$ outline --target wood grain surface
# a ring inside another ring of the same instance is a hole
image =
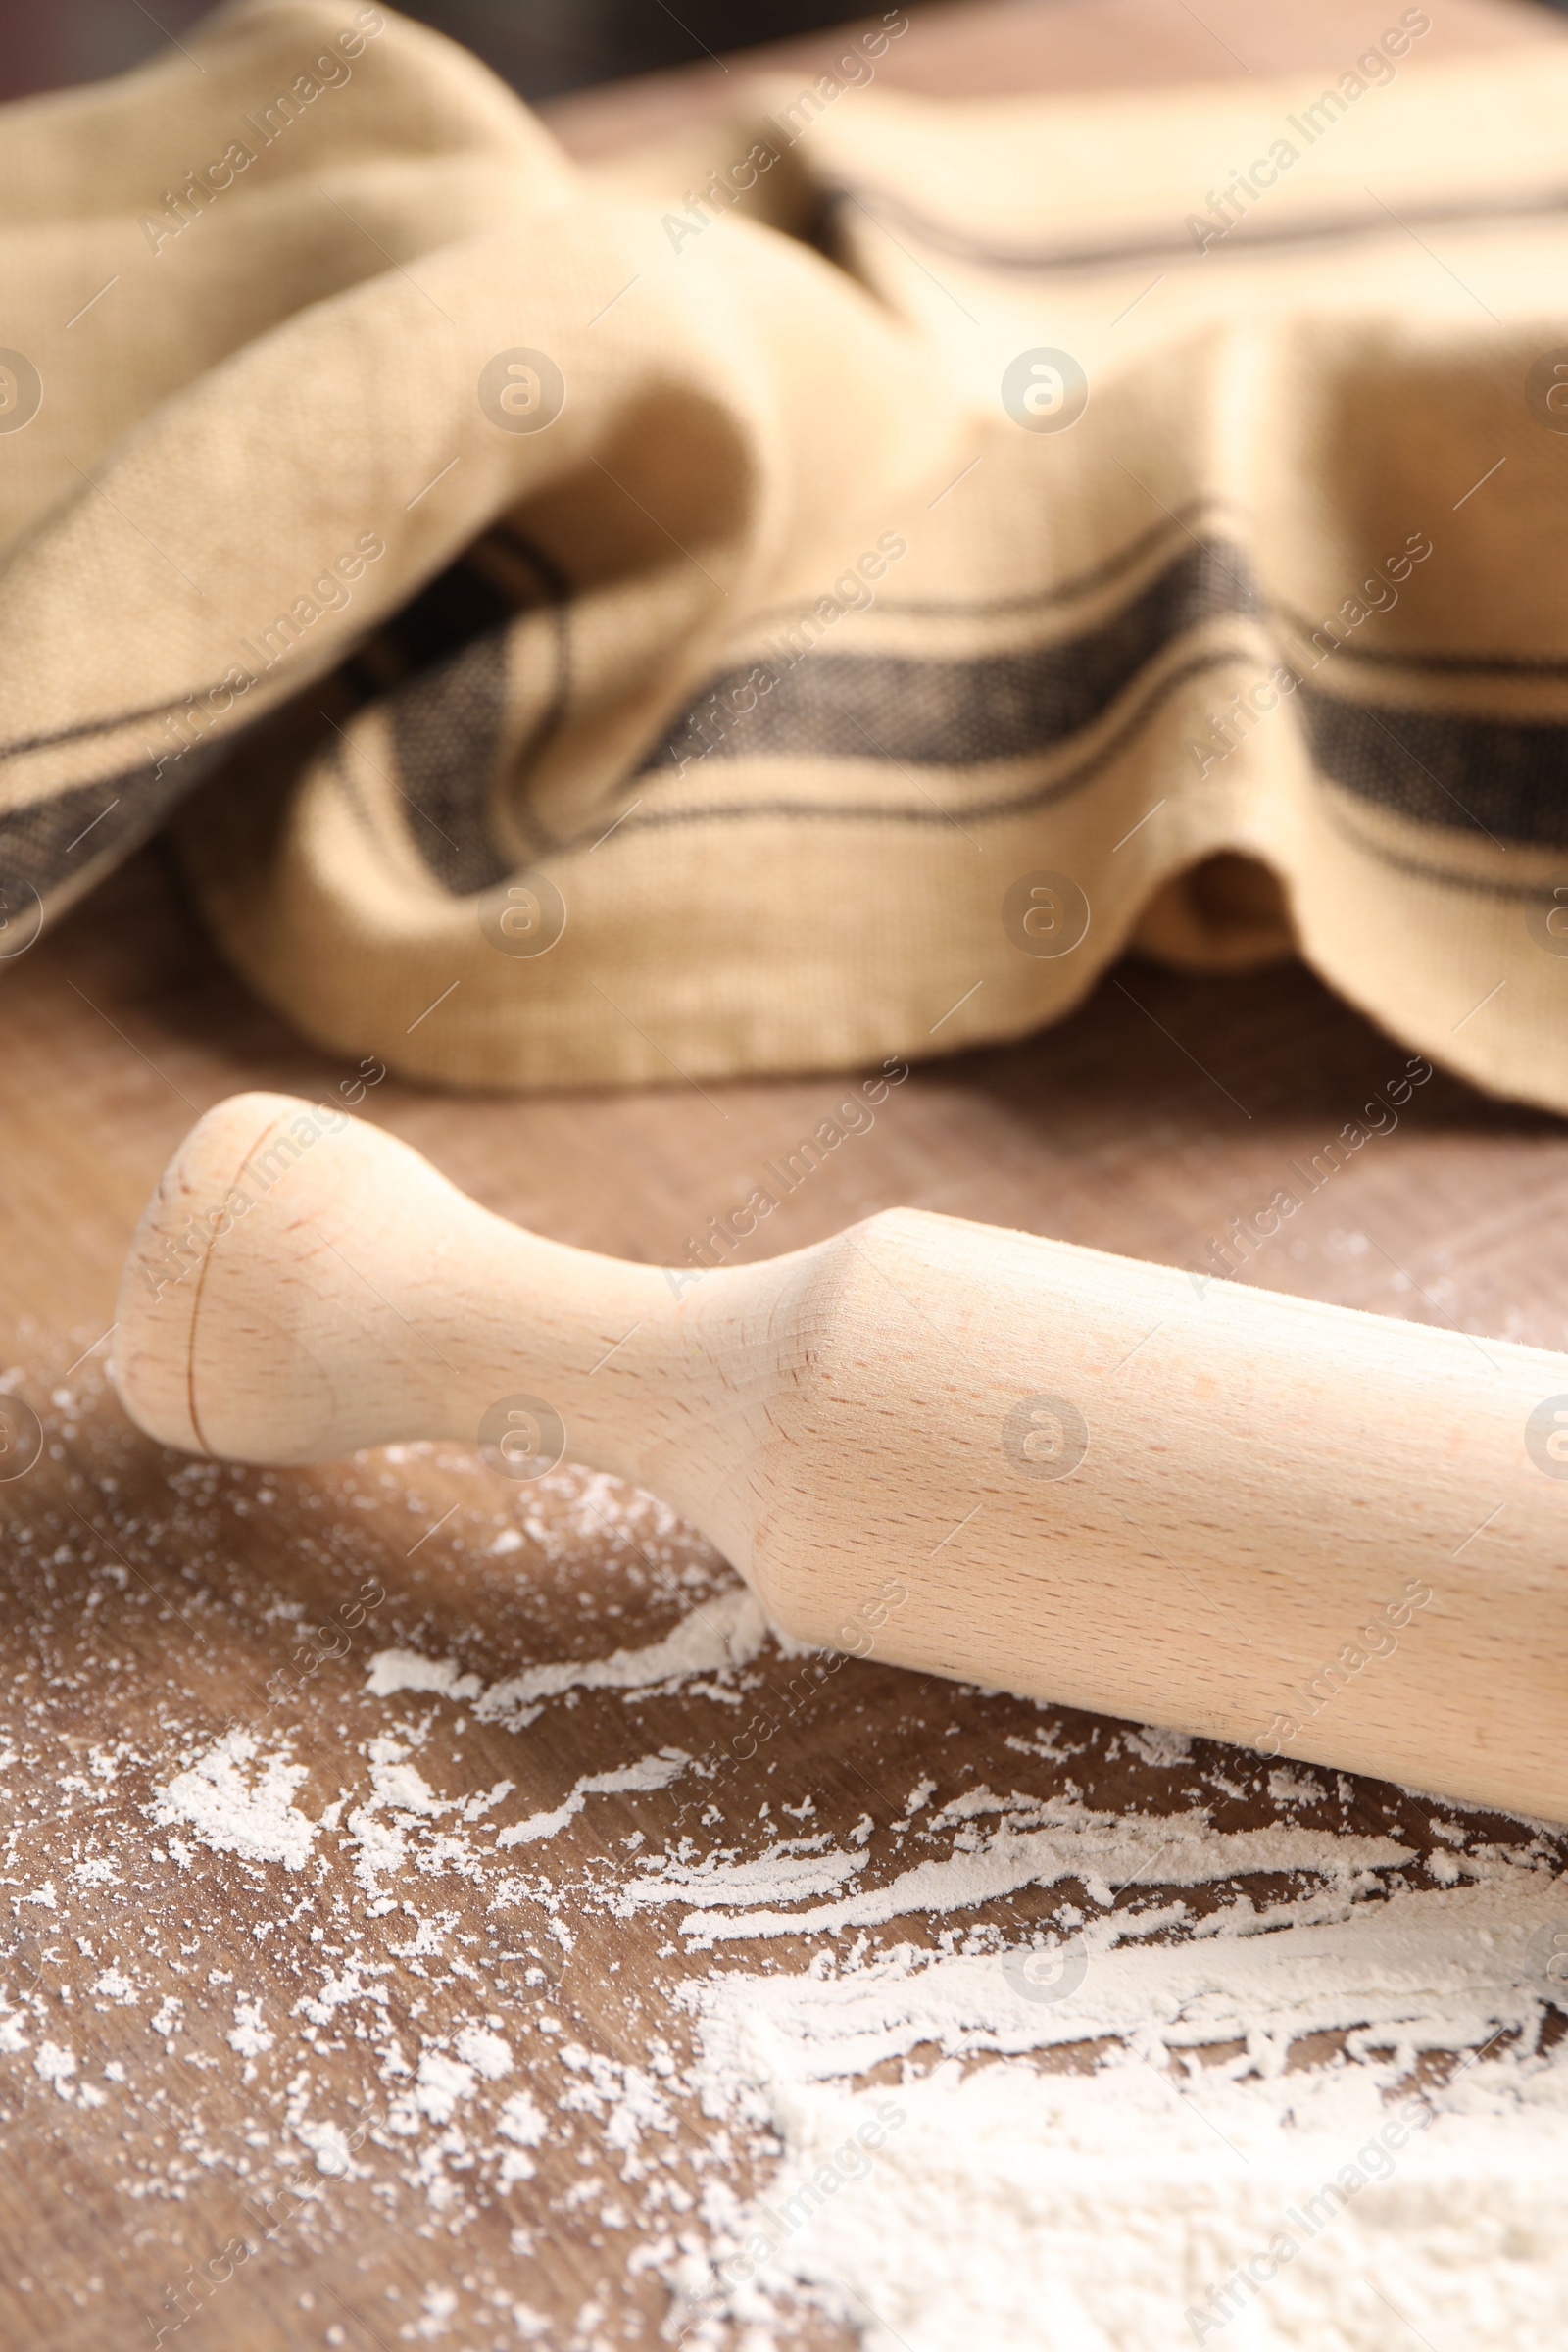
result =
[[[568,1688],[526,1724],[483,1719],[460,1694],[369,1691],[368,1659],[394,1646],[452,1661],[479,1687],[553,1661],[592,1661],[734,1613],[725,1564],[650,1500],[571,1471],[521,1490],[457,1445],[407,1448],[278,1474],[184,1461],[141,1440],[107,1390],[103,1367],[122,1254],[157,1173],[193,1117],[231,1090],[262,1086],[345,1102],[409,1140],[485,1203],[555,1238],[659,1264],[730,1206],[844,1095],[835,1079],[503,1102],[423,1094],[312,1053],[252,1000],[213,956],[156,848],[0,973],[0,1087],[7,1124],[0,1411],[43,1450],[0,1489],[6,1534],[0,1745],[6,1838],[0,1874],[0,2342],[84,2351],[164,2341],[205,2352],[314,2346],[657,2345],[670,2306],[658,2271],[715,2180],[742,2194],[767,2172],[767,2144],[706,2116],[685,2079],[694,2031],[678,1987],[716,1969],[809,1963],[812,1937],[702,1951],[669,1909],[614,1906],[638,1855],[754,1856],[794,1833],[864,1839],[866,1885],[952,1847],[931,1810],[985,1782],[1163,1815],[1200,1804],[1223,1829],[1283,1819],[1404,1838],[1411,1885],[1455,1839],[1528,1845],[1530,1828],[1331,1775],[1285,1797],[1263,1759],[1200,1742],[1178,1763],[1122,1727],[859,1662],[782,1654],[647,1689]],[[1405,1052],[1298,968],[1200,981],[1130,960],[1061,1028],[1022,1046],[921,1067],[768,1220],[766,1249],[793,1248],[904,1202],[1183,1264],[1259,1207],[1404,1063]],[[1440,1077],[1248,1258],[1246,1280],[1556,1349],[1568,1345],[1568,1131]],[[1119,0],[930,12],[900,50],[900,74],[947,87],[1102,85],[1337,60],[1389,14],[1385,6]],[[303,1769],[282,1790],[317,1831],[296,1868],[205,1842],[159,1794],[224,1737],[253,1779],[270,1757]],[[558,110],[581,151],[694,117],[718,84],[709,66]],[[1086,1890],[1068,1886],[891,1925],[883,1942],[1027,1934]],[[665,1788],[596,1793],[546,1842],[501,1847],[496,1833],[558,1805],[577,1781],[669,1748],[687,1759]],[[1541,37],[1533,11],[1445,6],[1433,43]],[[526,2149],[499,2128],[504,2101],[527,2088],[550,2125]],[[826,2351],[854,2338],[804,2309],[786,2338]],[[376,1825],[402,1839],[402,1861],[368,1867]],[[416,1767],[439,1811],[411,1806],[399,1763]],[[1158,1902],[1157,1872],[1116,1905]]]

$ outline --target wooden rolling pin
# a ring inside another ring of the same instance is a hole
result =
[[[781,1627],[804,1641],[1561,1820],[1568,1810],[1568,1358],[1250,1289],[930,1213],[891,1210],[811,1249],[701,1275],[615,1261],[537,1238],[475,1205],[408,1146],[346,1114],[285,1097],[247,1093],[201,1119],[168,1169],[136,1232],[122,1290],[113,1375],[128,1411],[152,1437],[184,1450],[270,1464],[307,1463],[400,1440],[478,1442],[509,1476],[540,1476],[563,1454],[658,1491],[722,1548]]]

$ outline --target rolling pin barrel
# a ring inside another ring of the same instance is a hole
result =
[[[217,1106],[187,1137],[138,1227],[122,1290],[113,1372],[127,1410],[150,1435],[182,1449],[267,1463],[308,1462],[399,1440],[477,1442],[504,1475],[531,1480],[567,1455],[657,1490],[720,1545],[785,1631],[813,1642],[1544,1816],[1568,1819],[1568,1358],[1267,1293],[917,1211],[890,1211],[816,1247],[747,1267],[671,1271],[621,1263],[542,1240],[479,1208],[408,1147],[348,1115],[282,1097],[246,1095]]]

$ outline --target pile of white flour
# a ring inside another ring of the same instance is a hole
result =
[[[1560,2346],[1568,2293],[1568,2067],[1538,2048],[1548,1986],[1540,1973],[1564,1907],[1547,1883],[1517,1872],[1485,1886],[1400,1896],[1332,1925],[1097,1951],[1047,1978],[1048,1999],[1004,1959],[900,1954],[832,1975],[727,1977],[698,1989],[705,2091],[715,2109],[766,2118],[784,2144],[776,2179],[718,2237],[719,2262],[691,2258],[683,2275],[691,2319],[723,2311],[762,2319],[783,2290],[806,2287],[882,2352],[951,2352],[971,2343],[995,2352],[1156,2352],[1193,2343],[1385,2352],[1399,2344],[1528,2352]],[[1301,2037],[1337,2031],[1360,2062],[1293,2066]],[[1034,2054],[1101,2043],[1086,2071],[1046,2071]],[[856,2133],[878,2116],[885,2127],[869,2151]]]

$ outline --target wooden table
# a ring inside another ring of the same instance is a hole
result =
[[[906,1792],[929,1772],[942,1799],[1021,1769],[1005,1740],[1043,1719],[1023,1703],[855,1662],[834,1673],[766,1648],[726,1696],[691,1683],[640,1701],[587,1689],[512,1732],[437,1695],[367,1693],[369,1656],[402,1645],[493,1680],[530,1664],[650,1644],[732,1581],[704,1544],[624,1494],[607,1511],[582,1476],[525,1495],[452,1446],[281,1475],[183,1463],[139,1440],[105,1386],[105,1342],[124,1242],[164,1159],[196,1112],[240,1086],[341,1098],[347,1077],[283,1030],[217,961],[156,848],[0,975],[7,1168],[3,1387],[41,1417],[47,1449],[0,1497],[7,1527],[0,1971],[14,2013],[0,2028],[0,2331],[6,2344],[97,2347],[162,2340],[200,2349],[395,2344],[445,2313],[450,2344],[517,2343],[513,2301],[546,2315],[550,2346],[657,2341],[666,2290],[632,2259],[647,2228],[615,2226],[616,2182],[591,2113],[558,2116],[563,2046],[640,2065],[655,2034],[683,2062],[691,2034],[671,1988],[713,1963],[682,1952],[664,1916],[613,1917],[593,1889],[629,1838],[756,1852],[794,1804],[838,1839],[869,1814],[869,1874],[896,1868]],[[1293,966],[1243,982],[1190,979],[1129,961],[1054,1034],[922,1069],[769,1220],[766,1244],[792,1249],[888,1204],[906,1202],[1181,1263],[1272,1195],[1403,1061],[1403,1051]],[[1252,1262],[1251,1281],[1559,1348],[1568,1342],[1568,1148],[1562,1125],[1438,1079]],[[384,1081],[363,1102],[491,1206],[568,1242],[661,1262],[827,1112],[842,1089],[807,1080],[514,1101],[446,1099]],[[519,1850],[564,1888],[556,1909],[498,1889],[503,1861],[441,1868],[442,1814],[377,1890],[357,1881],[340,1812],[300,1870],[233,1855],[157,1818],[158,1792],[226,1731],[308,1769],[293,1800],[309,1819],[369,1795],[368,1743],[404,1724],[418,1772],[444,1801],[514,1784],[467,1840],[558,1804],[576,1780],[668,1744],[697,1761],[664,1790],[598,1794],[545,1846]],[[1383,26],[1385,2],[1065,0],[926,13],[889,59],[888,80],[942,90],[1098,85],[1338,63]],[[532,2178],[498,2186],[494,2166],[386,2130],[390,2050],[479,2023],[510,2040],[513,2074],[477,2087],[465,2115],[531,2083],[554,2121]],[[1165,1810],[1201,1800],[1222,1827],[1268,1822],[1275,1808],[1260,1759],[1200,1744],[1182,1772],[1156,1771],[1108,1725],[1062,1717],[1087,1802]],[[734,82],[710,66],[561,104],[561,134],[588,154],[727,103]],[[652,2152],[669,2211],[720,2171],[741,2190],[766,2171],[758,2149],[724,2151],[674,2077],[674,2129]],[[1382,1785],[1342,1783],[1308,1818],[1431,1840],[1431,1808]],[[1433,49],[1547,35],[1536,12],[1447,0]],[[349,2178],[290,2135],[290,2111],[365,2135]],[[1018,1931],[1053,1915],[1064,1889],[1025,1891],[982,1915]],[[353,1961],[382,1998],[332,2005],[321,1985]],[[184,2285],[238,2239],[254,2251],[219,2288]],[[738,1754],[737,1705],[777,1723],[768,1744]],[[1515,1825],[1463,1816],[1465,1836],[1517,1838]],[[804,2320],[795,2340],[824,2347],[851,2339]],[[914,1916],[890,1935],[929,1941],[944,1923]],[[802,42],[765,60],[810,62],[832,43]],[[798,1968],[811,1949],[801,1937],[769,1948]]]

